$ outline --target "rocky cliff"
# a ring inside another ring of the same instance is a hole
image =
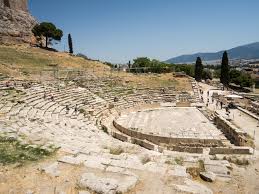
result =
[[[31,30],[36,23],[36,20],[32,17],[28,11],[28,1],[26,0],[0,0],[0,44],[9,44],[26,43],[30,43],[33,39],[33,35],[31,31]]]

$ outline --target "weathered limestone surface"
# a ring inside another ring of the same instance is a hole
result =
[[[206,181],[211,182],[212,182],[216,180],[216,175],[212,172],[201,172],[200,175],[201,178]]]
[[[31,30],[36,23],[36,19],[32,17],[28,11],[28,4],[27,0],[0,0],[0,44],[11,44],[24,43],[28,43],[32,42],[33,38],[33,34],[32,34]]]
[[[186,184],[182,185],[175,185],[176,190],[180,193],[182,192],[182,193],[199,194],[213,194],[213,193],[210,189],[203,185],[197,182],[195,182],[189,179],[187,179],[183,182]]]
[[[0,0],[0,6],[5,6],[10,8],[14,10],[20,10],[26,12],[28,12],[28,4],[27,0]]]
[[[132,188],[134,188],[137,183],[138,179],[138,178],[134,176],[130,176],[119,180],[112,178],[99,177],[91,173],[87,173],[83,174],[79,183],[80,187],[84,189],[89,189],[97,193],[112,194],[119,193],[123,193],[127,192]]]

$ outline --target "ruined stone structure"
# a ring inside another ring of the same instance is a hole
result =
[[[28,4],[27,0],[0,0],[0,43],[3,44],[31,43],[33,35],[31,31],[31,30],[36,23],[36,20],[32,17],[28,11]]]

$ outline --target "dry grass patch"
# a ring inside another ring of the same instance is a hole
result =
[[[124,153],[124,149],[121,147],[117,147],[115,148],[110,148],[110,154],[116,155],[120,155],[120,154]]]

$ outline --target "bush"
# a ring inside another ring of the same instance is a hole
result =
[[[167,64],[154,59],[155,60],[152,60],[146,57],[141,57],[133,60],[134,62],[131,67],[130,72],[137,73],[168,73],[173,72],[174,69],[172,65],[171,64]]]
[[[116,155],[120,155],[120,154],[124,153],[124,151],[121,147],[117,147],[115,148],[110,148],[110,154]]]
[[[205,171],[205,165],[203,160],[199,160],[198,163],[199,161],[199,167],[201,172]]]
[[[11,164],[19,163],[22,164],[28,161],[37,161],[48,156],[52,155],[57,149],[52,147],[44,148],[37,146],[26,144],[22,144],[17,140],[12,138],[4,137],[0,136],[0,164],[6,165]]]
[[[251,87],[253,85],[254,81],[249,74],[236,70],[231,70],[230,73],[230,82],[240,86],[241,87]]]
[[[182,166],[184,161],[183,162],[183,158],[181,157],[177,158],[175,158],[176,165],[177,164]]]
[[[79,109],[79,111],[82,115],[83,114],[85,113],[85,109],[81,109],[83,108]]]

